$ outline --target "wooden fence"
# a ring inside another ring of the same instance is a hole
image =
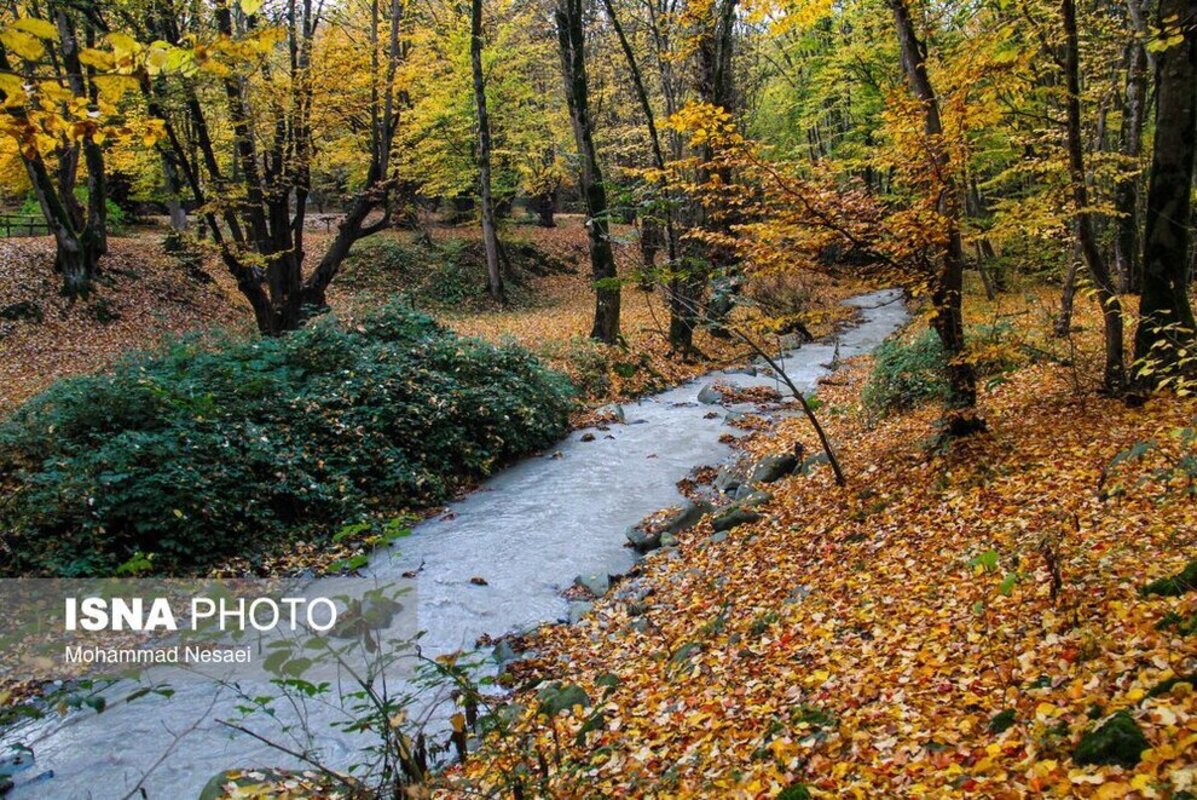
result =
[[[44,219],[40,217],[32,217],[24,215],[10,214],[0,214],[0,237],[6,238],[19,237],[42,236],[49,235],[49,229]]]

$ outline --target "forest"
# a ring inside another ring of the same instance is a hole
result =
[[[81,798],[760,797],[1197,797],[1197,327],[1190,292],[1197,277],[1197,4],[1170,0],[21,0],[0,10],[0,796]],[[253,672],[197,684],[193,676],[66,665],[62,646],[128,647],[129,635],[67,636],[27,603],[94,592],[209,591],[227,592],[337,591],[346,621],[329,636],[261,643]]]

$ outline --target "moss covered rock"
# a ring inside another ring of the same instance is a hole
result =
[[[757,521],[763,517],[759,514],[737,506],[733,506],[716,515],[712,520],[712,527],[717,532],[728,531],[740,525]]]
[[[1133,767],[1140,761],[1142,752],[1150,748],[1150,744],[1132,717],[1126,711],[1120,711],[1111,716],[1101,725],[1083,735],[1073,754],[1074,762],[1084,765],[1116,764],[1128,769]]]

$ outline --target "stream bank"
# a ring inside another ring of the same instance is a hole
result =
[[[756,407],[754,403],[703,403],[699,397],[713,378],[735,389],[777,388],[776,378],[731,369],[623,406],[624,422],[601,430],[576,430],[549,452],[519,462],[493,476],[478,491],[450,505],[445,514],[417,525],[412,535],[375,557],[365,572],[367,580],[412,580],[415,623],[423,632],[422,649],[430,657],[471,648],[483,636],[493,637],[570,617],[569,601],[561,594],[577,575],[620,575],[633,565],[636,555],[627,545],[626,531],[653,511],[680,503],[677,484],[696,465],[719,463],[730,455],[728,417]],[[195,797],[212,775],[226,770],[281,762],[278,752],[215,721],[232,715],[237,701],[233,696],[214,696],[211,684],[182,686],[172,697],[146,696],[133,703],[113,703],[101,714],[74,712],[64,717],[41,720],[7,733],[5,742],[21,741],[33,750],[34,766],[20,774],[11,797],[120,798],[141,786],[148,797]],[[909,318],[898,290],[883,290],[852,299],[851,304],[861,309],[860,323],[828,342],[806,345],[786,355],[783,366],[794,384],[810,390],[837,360],[870,352]],[[360,742],[325,729],[315,744],[323,764],[339,769],[352,762]]]

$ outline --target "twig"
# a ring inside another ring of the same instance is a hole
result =
[[[277,743],[243,726],[224,720],[216,720],[219,724],[250,736],[272,748],[307,763],[325,775],[335,780],[339,783],[351,789],[357,788],[352,780],[335,772],[312,758]]]
[[[762,348],[752,339],[737,329],[733,327],[732,332],[743,341],[769,364],[772,369],[782,378],[801,405],[805,415],[814,428],[834,473],[836,485],[843,486],[847,483],[838,459],[822,427],[804,394],[792,381],[781,366]]]
[[[128,800],[136,796],[146,797],[144,786],[145,782],[153,772],[165,762],[173,753],[182,739],[197,729],[201,722],[206,719],[214,707],[220,692],[215,692],[212,697],[205,711],[186,728],[177,734],[172,734],[173,738],[170,744],[150,767],[144,771],[134,788],[123,796],[122,800]]]
[[[764,359],[774,371],[786,384],[795,398],[799,401],[805,415],[814,428],[834,473],[836,485],[843,486],[847,483],[837,456],[813,410],[803,392],[794,384],[780,364],[752,338],[734,325],[723,326],[743,342],[758,355]],[[686,298],[681,298],[682,302],[689,305],[691,313],[708,322],[712,321],[708,315],[703,314],[701,309]]]

